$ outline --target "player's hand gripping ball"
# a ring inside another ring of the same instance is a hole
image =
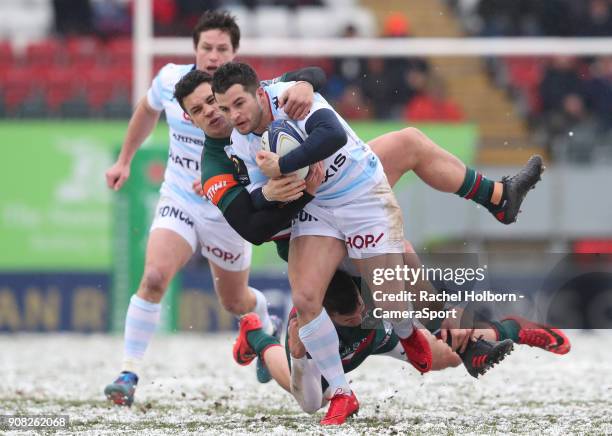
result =
[[[262,150],[269,151],[275,153],[282,157],[298,147],[304,142],[306,136],[301,130],[295,122],[288,120],[274,120],[263,134],[261,140]],[[296,171],[298,178],[303,179],[307,176],[309,169],[307,166]]]

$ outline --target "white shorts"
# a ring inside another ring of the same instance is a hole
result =
[[[242,271],[249,268],[251,262],[252,248],[251,244],[242,238],[227,222],[222,214],[212,214],[204,208],[213,207],[208,203],[201,206],[193,206],[188,209],[180,205],[180,203],[167,196],[162,196],[157,205],[155,215],[150,230],[161,228],[172,230],[188,242],[194,253],[199,243],[202,255],[219,267],[229,271]]]
[[[359,259],[370,254],[404,253],[404,245],[403,221],[401,209],[388,183],[387,178],[383,178],[371,191],[345,204],[334,207],[324,207],[308,203],[292,222],[291,239],[303,236],[327,236],[345,241],[349,258]]]

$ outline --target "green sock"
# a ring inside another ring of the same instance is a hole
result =
[[[247,333],[247,340],[249,344],[258,355],[260,355],[268,347],[275,344],[280,345],[279,339],[271,335],[266,334],[262,329],[257,329]]]
[[[519,341],[519,337],[520,325],[516,321],[512,320],[504,320],[500,322],[495,321],[491,321],[491,324],[498,334],[498,340],[501,341],[506,339],[510,339],[516,343],[520,342]]]
[[[458,191],[455,194],[466,199],[471,200],[482,205],[488,209],[494,208],[498,205],[491,204],[491,199],[493,192],[495,182],[486,178],[480,173],[466,166],[466,174],[462,185]]]

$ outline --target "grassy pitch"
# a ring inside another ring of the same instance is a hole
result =
[[[608,332],[569,332],[574,347],[567,356],[558,356],[536,349],[520,346],[498,366],[479,380],[472,379],[461,367],[421,376],[406,365],[388,358],[374,357],[348,376],[362,405],[359,415],[344,427],[323,429],[317,424],[323,412],[312,416],[302,413],[289,395],[274,384],[260,385],[256,381],[253,367],[239,367],[231,359],[232,337],[227,334],[204,336],[195,335],[157,336],[149,350],[132,409],[112,407],[104,400],[102,389],[118,374],[123,344],[120,337],[67,335],[0,335],[0,414],[69,414],[70,428],[48,434],[215,434],[409,434],[428,435],[483,434],[612,434],[612,334]]]

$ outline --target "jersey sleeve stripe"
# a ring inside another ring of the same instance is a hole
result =
[[[238,185],[238,182],[234,178],[232,174],[219,174],[208,179],[204,184],[203,190],[207,199],[217,206],[223,197],[229,190]]]

